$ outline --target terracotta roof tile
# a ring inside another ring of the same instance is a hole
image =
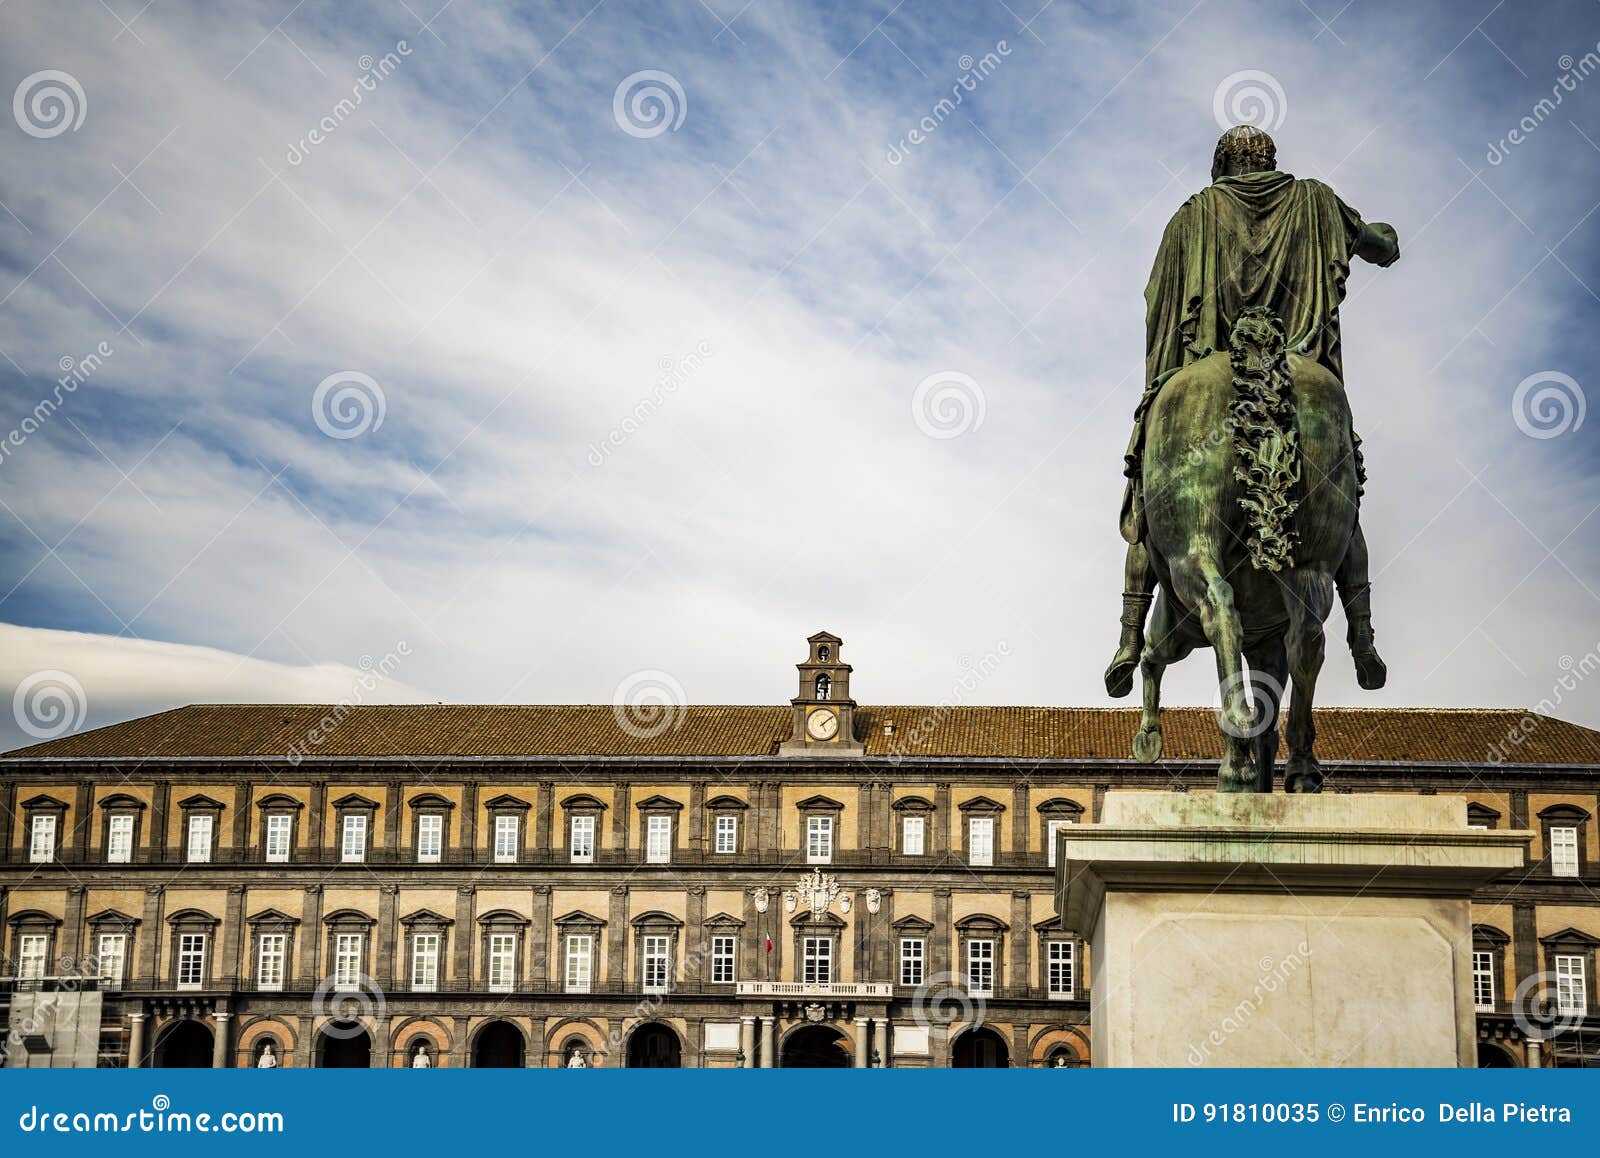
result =
[[[281,759],[291,752],[324,757],[559,756],[759,756],[772,754],[789,733],[791,709],[785,706],[689,706],[647,728],[623,729],[611,705],[375,705],[347,709],[317,744],[307,741],[311,731],[342,709],[329,705],[228,705],[187,706],[14,750],[0,759],[55,757],[141,759],[195,756]],[[1328,709],[1318,709],[1318,753],[1324,760],[1483,763],[1498,757],[1509,764],[1600,765],[1600,732],[1563,721],[1537,717],[1522,743],[1511,743],[1529,713],[1508,709]],[[908,706],[857,708],[857,730],[872,755],[987,757],[1023,759],[1127,759],[1138,709]],[[1174,708],[1164,712],[1164,756],[1171,760],[1215,760],[1221,753],[1214,717],[1206,708]]]

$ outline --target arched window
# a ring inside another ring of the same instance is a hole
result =
[[[819,701],[825,701],[830,698],[831,690],[831,679],[827,674],[822,674],[817,676],[815,683],[816,699]]]

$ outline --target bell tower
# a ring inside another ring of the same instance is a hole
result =
[[[842,639],[827,632],[819,632],[808,638],[808,657],[797,665],[799,680],[798,695],[792,700],[793,718],[791,737],[780,746],[780,755],[864,755],[865,747],[856,739],[854,713],[857,704],[850,696],[850,666],[841,660]]]

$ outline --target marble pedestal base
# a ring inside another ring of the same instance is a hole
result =
[[[1057,836],[1057,904],[1064,925],[1090,938],[1092,1049],[1096,1066],[1472,1066],[1477,1058],[1472,999],[1470,897],[1476,888],[1523,863],[1527,832],[1468,830],[1462,798],[1387,794],[1300,796],[1108,792],[1099,824],[1068,827]]]

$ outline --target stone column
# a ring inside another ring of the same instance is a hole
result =
[[[756,1063],[756,1018],[752,1016],[742,1016],[741,1021],[741,1068],[754,1068]]]
[[[213,1046],[212,1069],[229,1068],[229,1058],[231,1014],[227,1009],[224,1000],[219,999],[219,1006],[214,1012],[215,1028]]]
[[[157,783],[154,790],[151,811],[150,850],[150,861],[157,863],[165,862],[168,839],[168,808],[170,796],[170,781],[163,780]]]
[[[399,780],[393,780],[387,786],[385,798],[382,848],[385,860],[391,863],[398,863],[399,840],[402,823],[402,786]],[[448,853],[441,850],[444,857],[448,858]]]
[[[873,1042],[878,1054],[877,1068],[887,1068],[889,1064],[888,1033],[889,1020],[885,1018],[871,1018]]]
[[[1011,895],[1011,937],[1009,969],[1009,984],[1021,991],[1031,993],[1033,986],[1033,974],[1031,964],[1031,955],[1033,931],[1031,921],[1031,894],[1024,890],[1014,890]],[[1006,983],[1006,979],[996,978],[997,982]]]
[[[935,800],[934,831],[932,835],[933,847],[932,851],[938,863],[950,857],[952,824],[951,811],[951,785],[947,783],[938,783],[935,787]]]
[[[682,961],[682,976],[684,981],[697,982],[703,979],[707,972],[706,957],[709,953],[709,944],[705,935],[706,899],[705,885],[689,885],[686,906],[686,926],[683,932],[683,944],[680,954]]]
[[[472,961],[474,943],[477,937],[475,922],[475,885],[463,885],[458,887],[457,894],[454,933],[455,937],[454,952],[454,980],[464,986],[469,986],[473,978]]]
[[[869,1043],[868,1039],[870,1023],[867,1017],[856,1017],[854,1021],[855,1032],[854,1055],[854,1068],[868,1068],[869,1052]]]
[[[537,801],[536,835],[537,847],[541,859],[548,860],[553,859],[553,819],[555,811],[554,792],[554,781],[541,781],[538,786]]]
[[[1538,1039],[1528,1038],[1525,1044],[1526,1068],[1540,1068],[1542,1064],[1541,1053],[1542,1042]]]
[[[222,966],[227,971],[224,980],[236,985],[242,975],[241,962],[246,891],[243,885],[232,885],[227,888],[223,931]]]
[[[128,1014],[129,1024],[128,1068],[142,1068],[143,1062],[145,1027],[146,1015],[141,1011]]]
[[[1033,819],[1030,813],[1030,783],[1025,780],[1013,784],[1011,850],[1018,859],[1018,863],[1026,863],[1029,835],[1033,825]]]
[[[936,976],[950,972],[951,944],[953,932],[951,902],[951,890],[947,887],[939,887],[934,889],[933,914],[933,929],[931,933],[931,942],[928,948],[930,976]]]
[[[380,986],[394,988],[396,980],[395,958],[397,943],[397,900],[398,886],[391,884],[380,885],[379,911],[378,915],[375,975]]]
[[[371,1057],[371,1068],[390,1068],[392,1064],[391,1056],[392,1050],[392,1017],[386,1013],[375,1018]]]
[[[775,1056],[776,1017],[761,1017],[760,1068],[774,1068]]]
[[[252,859],[249,854],[250,820],[254,791],[253,782],[246,780],[237,791],[233,821],[231,860],[235,862],[247,862]]]
[[[325,834],[327,803],[327,782],[313,783],[308,820],[308,833],[309,845],[313,859],[320,862],[328,858],[325,844]]]
[[[320,979],[319,955],[323,934],[321,925],[322,885],[305,885],[300,928],[300,967],[297,980],[301,985],[314,987]]]
[[[164,887],[159,885],[147,886],[139,939],[139,959],[136,977],[147,984],[155,982],[158,975],[159,950],[164,902]]]
[[[92,806],[94,793],[92,781],[84,780],[77,785],[74,823],[72,827],[70,861],[77,863],[87,863],[90,859],[90,846],[92,827]],[[62,834],[64,842],[67,834]]]
[[[0,784],[0,864],[6,863],[10,859],[11,823],[14,810],[15,784],[10,783]]]
[[[463,788],[460,833],[461,856],[464,863],[477,863],[478,790],[480,786],[475,782],[468,782]]]
[[[704,806],[707,784],[701,780],[691,784],[691,794],[688,815],[688,838],[686,844],[693,862],[700,862],[705,852],[705,839]]]
[[[549,884],[538,884],[533,887],[529,935],[530,943],[530,962],[529,983],[533,989],[558,988],[550,983],[550,950],[552,912],[551,888]]]
[[[611,843],[614,856],[624,863],[627,859],[629,815],[631,792],[629,784],[624,783],[617,786],[613,802],[612,837]],[[599,820],[597,819],[596,843],[599,843]]]
[[[86,888],[80,884],[74,884],[68,887],[68,897],[63,928],[63,943],[58,947],[57,956],[64,961],[70,959],[73,970],[80,972],[83,952],[85,906],[86,902]],[[65,972],[64,968],[56,971]]]
[[[628,934],[628,887],[624,885],[614,886],[611,892],[606,933],[607,941],[607,982],[615,986],[623,983],[628,979],[627,956]]]

